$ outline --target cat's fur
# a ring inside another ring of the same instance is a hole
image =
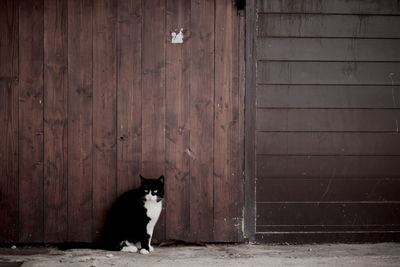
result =
[[[235,0],[235,5],[238,10],[244,10],[246,5],[246,1],[244,0]]]
[[[153,250],[152,246],[150,245],[154,227],[160,215],[162,207],[162,200],[164,196],[164,176],[161,176],[157,179],[148,179],[141,176],[141,186],[137,189],[131,190],[123,194],[116,200],[111,209],[103,232],[103,242],[107,249],[112,250],[120,250],[124,251],[135,252],[139,249],[140,253],[147,254]]]

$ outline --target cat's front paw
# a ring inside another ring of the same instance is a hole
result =
[[[149,251],[145,249],[141,249],[140,252],[140,254],[144,255],[149,254]]]
[[[134,253],[138,251],[138,249],[134,246],[125,246],[120,250],[123,252],[132,252]]]
[[[154,251],[154,247],[150,245],[149,246],[149,251],[152,252]]]

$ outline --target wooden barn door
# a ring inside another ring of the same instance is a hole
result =
[[[246,125],[247,141],[246,170],[250,182],[247,186],[248,234],[255,234],[255,239],[269,242],[355,240],[367,240],[371,241],[400,239],[400,140],[399,128],[400,116],[400,9],[398,1],[333,0],[259,0],[249,2],[247,17],[247,71],[247,109]]]
[[[243,48],[244,18],[239,16],[232,0],[18,0],[3,0],[0,4],[0,242],[97,242],[108,209],[117,196],[139,184],[139,173],[148,177],[166,176],[166,199],[162,216],[156,227],[155,240],[173,239],[230,242],[242,240],[242,217],[244,93],[243,77],[239,75],[239,61],[243,61]],[[172,43],[172,32],[179,34],[182,28],[183,43]]]

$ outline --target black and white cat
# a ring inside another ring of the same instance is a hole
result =
[[[161,176],[157,179],[148,179],[141,176],[141,186],[137,189],[131,190],[123,194],[116,200],[111,209],[104,229],[103,236],[106,248],[110,250],[118,250],[130,252],[136,252],[138,251],[142,254],[147,254],[155,249],[151,246],[151,241],[155,225],[160,215],[162,208],[162,202],[164,195],[164,176]]]

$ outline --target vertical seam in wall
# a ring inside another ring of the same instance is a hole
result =
[[[114,45],[115,59],[114,57],[115,63],[114,61],[115,67],[115,128],[116,126],[115,133],[115,178],[114,199],[117,195],[118,189],[118,147],[118,111],[118,102],[119,82],[119,78],[118,80],[119,74],[119,58],[118,49],[119,41],[118,36],[119,38],[118,16],[119,12],[118,14],[119,1],[116,1],[113,6],[114,36]]]
[[[42,0],[42,55],[42,130],[42,151],[41,155],[42,159],[42,193],[42,234],[41,241],[44,242],[45,224],[45,190],[44,174],[45,176],[44,167],[45,164],[44,159],[45,147],[44,140],[45,130],[44,132],[45,116],[45,98],[44,81],[45,81],[44,77],[45,67],[44,69],[45,63],[45,52],[44,48],[45,42],[44,40],[45,36],[45,23],[44,19],[45,13],[45,9],[44,5],[45,0]]]
[[[140,47],[141,45],[140,52],[140,100],[141,98],[140,105],[141,105],[140,110],[140,129],[141,135],[140,133],[141,138],[140,143],[140,159],[139,174],[143,175],[142,174],[143,170],[143,107],[143,56],[143,33],[144,15],[145,17],[144,2],[146,0],[141,0],[141,36]]]
[[[212,149],[212,175],[213,191],[212,195],[213,199],[213,219],[212,238],[214,242],[215,240],[215,181],[216,183],[215,178],[216,176],[214,175],[215,171],[215,132],[216,114],[215,110],[216,98],[215,100],[216,94],[215,96],[216,90],[216,36],[217,29],[216,20],[217,1],[221,1],[219,0],[214,0],[213,21],[213,54],[213,102],[212,109],[213,119],[213,123],[212,130],[213,128]]]
[[[142,150],[143,152],[142,145],[142,128],[143,130],[142,123],[142,105],[143,107],[142,101],[143,103],[142,95],[143,79],[142,75],[143,65],[143,55],[142,51],[143,45],[143,25],[144,15],[143,6],[143,2],[144,1],[140,0],[140,40],[139,44],[140,48],[140,71],[138,77],[140,80],[140,90],[136,90],[138,91],[138,96],[136,97],[140,98],[140,111],[139,124],[139,129],[135,129],[135,132],[136,130],[139,137],[140,135],[140,146],[138,146],[140,149],[139,158],[137,174],[141,174],[142,170]],[[134,62],[132,62],[132,66],[135,67]]]
[[[254,138],[253,147],[254,163],[252,166],[253,170],[254,180],[253,184],[254,188],[253,198],[254,204],[254,223],[253,232],[255,237],[257,230],[257,172],[256,147],[257,143],[256,132],[257,108],[256,106],[257,104],[257,73],[258,65],[256,52],[257,50],[257,41],[258,35],[257,31],[258,25],[258,18],[259,14],[258,13],[257,3],[258,2],[254,1],[254,26],[252,30],[253,32],[253,36],[252,43],[254,71],[253,80],[254,87],[253,102],[253,117],[254,115],[253,124],[254,124],[253,128],[254,130],[252,134]]]
[[[20,1],[18,1],[16,5],[16,11],[15,11],[17,18],[14,19],[18,22],[17,29],[15,29],[17,38],[17,43],[16,41],[17,48],[16,48],[18,55],[16,64],[17,63],[18,64],[17,69],[18,73],[17,102],[17,130],[18,128],[17,135],[18,136],[17,143],[17,166],[18,184],[17,193],[18,205],[17,203],[18,208],[17,215],[18,213],[17,220],[17,224],[18,222],[17,228],[18,230],[15,237],[16,238],[15,242],[21,241],[20,240],[20,235],[21,231],[20,222],[20,171],[20,136],[20,121],[19,117],[20,111],[19,99],[20,91],[20,51],[19,53],[20,47]]]
[[[243,17],[239,17],[239,46],[238,48],[240,52],[239,63],[239,85],[239,105],[240,109],[239,113],[240,115],[239,138],[240,144],[239,155],[239,166],[240,178],[239,183],[241,189],[240,196],[240,201],[239,214],[241,217],[241,226],[239,230],[240,239],[244,241],[244,234],[245,236],[244,227],[244,214],[245,204],[244,200],[245,188],[245,170],[244,166],[245,162],[245,143],[244,136],[245,128],[244,124],[245,112],[245,61],[245,12]]]
[[[66,155],[67,163],[65,167],[66,167],[64,175],[64,183],[66,183],[66,218],[67,226],[65,231],[64,236],[62,241],[64,242],[68,240],[68,232],[69,226],[68,222],[69,214],[69,194],[68,181],[69,165],[68,158],[69,152],[68,154],[69,148],[69,130],[68,132],[69,126],[69,90],[69,35],[69,25],[68,21],[69,15],[69,10],[68,5],[69,1],[65,0],[66,4],[65,17],[66,15],[66,41],[67,39],[66,46],[66,55],[67,59],[66,74],[66,87],[63,89],[67,91],[65,92],[67,93],[63,92],[65,97],[66,97],[64,105],[66,106],[65,114],[66,122]],[[65,163],[65,158],[64,161]]]
[[[119,15],[118,9],[119,5],[119,1],[117,1],[114,5],[114,15],[113,13],[114,21],[114,40],[115,64],[115,128],[116,126],[114,139],[115,141],[115,196],[117,195],[118,189],[118,162],[119,142],[118,135],[119,137],[118,118],[119,118],[118,113],[118,103],[119,81],[119,55],[118,51],[119,37],[119,30],[118,23],[119,19],[118,15]]]
[[[93,110],[94,104],[94,85],[93,80],[94,54],[93,48],[94,30],[93,24],[94,14],[94,1],[97,1],[95,0],[91,0],[91,6],[90,4],[91,14],[91,44],[92,42],[91,49],[91,84],[92,94],[91,105],[92,107],[91,114],[91,162],[92,160],[91,167],[91,219],[91,225],[90,240],[93,240],[94,232],[94,182],[93,184],[94,178],[94,149],[93,151],[94,143],[93,135],[94,133],[94,122],[93,118],[94,108]]]
[[[163,111],[164,117],[163,123],[164,145],[164,156],[163,171],[162,175],[166,174],[167,148],[166,141],[166,105],[167,101],[166,97],[167,93],[167,39],[166,35],[167,25],[167,8],[168,0],[164,0],[164,27],[162,37],[163,35],[164,53],[164,108],[163,106],[164,112]],[[164,239],[166,239],[167,233],[167,203],[168,202],[164,201],[164,234]],[[164,186],[165,188],[165,183]]]
[[[240,153],[241,149],[240,134],[241,123],[240,114],[241,105],[240,104],[240,80],[241,82],[240,75],[240,19],[239,12],[236,8],[236,17],[234,13],[235,23],[234,28],[236,32],[236,46],[234,50],[234,54],[238,55],[236,60],[237,64],[236,67],[235,65],[237,78],[236,83],[235,90],[237,90],[237,124],[238,122],[236,141],[238,145],[236,153],[237,160],[235,161],[235,165],[236,179],[235,183],[238,188],[238,190],[235,195],[236,202],[235,215],[236,219],[235,226],[235,235],[234,237],[235,241],[239,241],[240,235],[239,226],[238,226],[240,219],[239,205],[240,201],[239,199],[240,197],[238,193],[241,185],[239,181],[240,181],[241,174],[239,166],[240,166],[240,158],[241,160]]]
[[[187,149],[191,150],[191,130],[192,132],[191,125],[191,94],[192,88],[191,84],[192,76],[192,57],[191,59],[192,51],[192,38],[191,38],[187,41],[189,41],[189,57],[188,55],[189,63],[189,82],[188,103],[188,115],[189,133],[188,148],[186,148],[185,153]],[[192,179],[191,168],[191,163],[192,159],[189,155],[189,160],[188,169],[189,173],[188,178],[189,176],[188,189],[188,198],[189,206],[188,204],[189,209],[188,224],[189,235],[191,235],[191,211],[191,204],[190,206],[191,198],[191,183]],[[190,10],[189,23],[190,35],[192,35],[193,34],[192,29],[192,1],[190,1],[190,5],[189,10]]]

